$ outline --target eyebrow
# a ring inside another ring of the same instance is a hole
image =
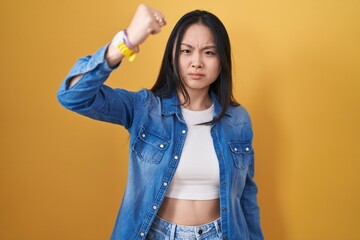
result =
[[[212,48],[216,49],[216,46],[214,45],[209,45],[204,47],[200,50],[209,49],[214,49]],[[185,43],[181,43],[181,45],[184,45],[188,47],[193,49],[194,47],[192,45]]]

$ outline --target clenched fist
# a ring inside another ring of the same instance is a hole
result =
[[[159,11],[144,4],[138,5],[138,7],[127,30],[128,39],[132,45],[137,46],[143,43],[150,34],[156,34],[160,32],[162,27],[166,25],[165,18],[163,14]]]

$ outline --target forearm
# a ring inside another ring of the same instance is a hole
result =
[[[113,68],[121,62],[124,57],[119,51],[117,48],[110,44],[106,51],[105,56],[105,58],[109,67]],[[69,81],[69,88],[71,87],[79,81],[83,75],[84,74],[80,74],[76,76],[75,76],[70,80]]]
[[[105,54],[105,58],[109,66],[112,68],[119,64],[122,60],[124,57],[124,56],[116,47],[111,44],[110,44]]]
[[[149,7],[144,4],[140,4],[130,24],[125,33],[127,40],[130,44],[130,45],[126,47],[134,46],[136,48],[143,43],[150,34],[156,34],[160,32],[162,27],[166,25],[163,14],[157,10]],[[105,58],[109,67],[112,68],[120,63],[124,57],[124,55],[117,47],[112,44],[110,44],[105,54]],[[82,78],[83,74],[79,74],[71,77],[68,82],[70,88],[74,85]],[[116,37],[112,40],[114,41]]]
[[[244,190],[241,199],[241,203],[245,219],[248,227],[251,240],[264,240],[262,233],[260,221],[260,214],[258,205],[257,200],[257,195],[258,189],[256,184],[253,178],[253,163],[249,166],[251,174],[248,172]]]
[[[68,108],[77,108],[88,103],[92,100],[99,90],[99,89],[107,79],[112,71],[116,68],[116,66],[112,68],[108,65],[104,55],[109,46],[104,46],[93,54],[92,56],[88,56],[80,58],[74,65],[65,79],[61,85],[58,91],[58,98],[60,102],[63,105]]]

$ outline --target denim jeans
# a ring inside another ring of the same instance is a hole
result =
[[[178,225],[167,221],[157,216],[156,216],[150,229],[146,239],[149,240],[222,240],[221,225],[220,218],[212,222],[203,225],[195,226],[190,226]]]

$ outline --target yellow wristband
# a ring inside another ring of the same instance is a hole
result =
[[[124,42],[120,42],[117,46],[117,47],[121,53],[125,56],[129,57],[129,61],[132,62],[134,61],[136,54],[136,53],[129,48]]]
[[[132,62],[135,58],[137,52],[139,52],[139,46],[133,47],[127,39],[126,30],[122,30],[116,34],[112,41],[112,45],[116,47],[123,55],[129,57],[129,61]]]

